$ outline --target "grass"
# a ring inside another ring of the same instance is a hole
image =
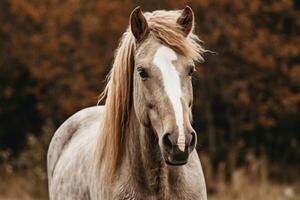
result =
[[[299,200],[300,198],[299,194],[296,194],[295,191],[294,187],[285,185],[281,185],[269,184],[268,185],[262,184],[251,184],[253,185],[249,185],[242,187],[241,186],[238,190],[229,186],[230,187],[226,187],[224,191],[218,193],[210,196],[209,200]]]
[[[248,178],[243,175],[237,179],[233,181],[229,184],[224,183],[218,183],[219,190],[213,194],[209,194],[209,200],[300,200],[299,190],[299,186],[293,185],[282,184],[267,182],[252,182],[250,178]],[[18,175],[12,175],[3,179],[1,176],[0,190],[0,200],[44,200],[48,199],[47,194],[47,186],[46,181],[42,182],[35,182],[32,178],[20,174]]]

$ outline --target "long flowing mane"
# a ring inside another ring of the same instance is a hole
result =
[[[100,128],[101,133],[97,139],[97,147],[95,156],[96,168],[99,169],[102,164],[105,168],[107,178],[112,179],[116,171],[121,164],[122,163],[127,142],[128,126],[133,103],[133,82],[134,60],[134,53],[136,46],[134,37],[129,28],[123,35],[118,48],[115,53],[115,57],[111,71],[108,78],[108,82],[103,92],[100,97],[100,101],[106,97],[105,109]],[[157,11],[144,13],[147,20],[150,32],[156,39],[169,46],[179,53],[194,60],[203,60],[202,55],[205,51],[200,44],[201,40],[192,31],[186,38],[182,33],[176,22],[182,11],[165,11],[161,10]]]

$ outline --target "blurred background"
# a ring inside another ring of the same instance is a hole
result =
[[[194,78],[194,126],[198,133],[198,150],[204,169],[210,199],[266,200],[287,199],[300,199],[300,0],[151,0],[121,0],[1,0],[0,5],[0,200],[31,199],[47,199],[46,154],[50,139],[58,126],[70,115],[83,108],[96,104],[105,83],[105,77],[110,68],[115,50],[122,34],[128,25],[129,16],[132,9],[139,5],[146,11],[161,9],[183,9],[186,3],[193,8],[196,19],[196,32],[204,42],[205,48],[215,52],[205,54],[205,62],[197,66],[197,72]]]

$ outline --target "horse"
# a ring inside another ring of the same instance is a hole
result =
[[[201,44],[202,42],[194,32],[194,14],[191,7],[187,6],[181,10],[143,12],[139,6],[132,11],[127,29],[120,40],[106,86],[100,98],[105,100],[105,106],[98,105],[86,108],[76,113],[64,122],[56,131],[50,143],[47,155],[47,170],[50,200],[78,199],[85,200],[207,200],[205,181],[201,164],[195,148],[197,141],[197,135],[192,126],[192,108],[193,98],[192,75],[195,70],[195,63],[203,60],[204,49]]]

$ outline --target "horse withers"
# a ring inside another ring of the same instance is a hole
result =
[[[194,23],[194,15],[192,9],[187,6],[182,10],[167,11],[161,10],[143,13],[139,7],[131,13],[129,27],[124,34],[117,50],[107,85],[101,98],[106,98],[105,105],[92,107],[82,110],[72,116],[61,125],[53,137],[48,152],[47,164],[49,184],[49,195],[51,200],[79,199],[110,200],[206,200],[206,188],[201,165],[195,146],[197,142],[196,134],[191,125],[192,118],[191,111],[193,96],[191,78],[195,67],[194,62],[203,60],[202,55],[205,50],[201,47],[199,38],[193,33]]]

